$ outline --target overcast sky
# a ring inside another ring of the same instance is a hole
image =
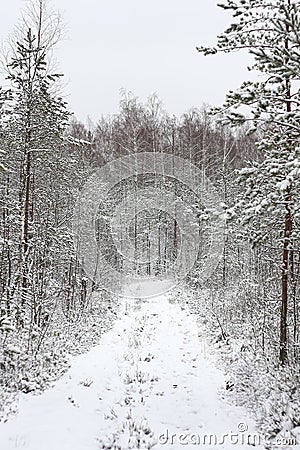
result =
[[[166,110],[172,114],[180,114],[192,107],[201,106],[203,102],[215,105],[222,103],[226,92],[239,86],[243,79],[249,77],[246,67],[249,62],[247,55],[240,54],[203,57],[195,49],[196,45],[215,43],[215,37],[229,24],[230,16],[215,5],[219,0],[52,0],[52,5],[62,13],[66,27],[66,39],[59,44],[56,53],[60,69],[65,75],[65,83],[64,93],[71,109],[79,119],[84,120],[89,116],[95,121],[103,114],[117,113],[121,87],[130,90],[143,101],[155,91],[163,102]],[[0,28],[3,41],[12,30],[27,0],[8,0],[1,5]]]

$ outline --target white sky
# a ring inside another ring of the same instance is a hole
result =
[[[219,0],[52,0],[53,7],[62,13],[66,27],[67,39],[59,43],[56,53],[60,69],[65,75],[65,84],[64,93],[71,109],[79,119],[84,120],[89,116],[95,121],[103,114],[118,112],[119,94],[120,88],[125,88],[144,100],[155,91],[163,102],[166,110],[170,113],[179,114],[195,106],[201,106],[202,102],[216,105],[222,103],[226,92],[239,86],[244,79],[250,77],[246,68],[250,61],[248,56],[240,53],[232,55],[221,55],[204,57],[195,50],[196,45],[215,43],[215,37],[229,24],[230,16],[225,12],[216,6]],[[0,28],[2,42],[9,35],[18,19],[22,7],[26,4],[26,0],[11,0],[3,2],[1,6]],[[3,86],[3,76],[0,81]]]

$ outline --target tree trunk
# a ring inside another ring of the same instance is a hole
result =
[[[288,359],[287,346],[287,324],[288,302],[288,280],[289,258],[289,249],[290,241],[289,241],[292,228],[292,221],[290,207],[291,195],[289,191],[285,199],[286,205],[284,236],[282,262],[281,290],[281,304],[280,327],[280,353],[279,358],[282,365],[286,364]]]
[[[290,207],[290,203],[292,198],[291,193],[291,187],[289,187],[285,198],[285,215],[283,244],[282,263],[281,288],[281,304],[280,327],[280,349],[279,358],[281,365],[285,365],[288,361],[287,340],[287,326],[288,304],[288,286],[289,276],[288,272],[289,268],[289,255],[290,237],[292,229],[292,219]],[[292,110],[291,99],[291,81],[288,76],[285,81],[286,85],[286,110],[289,114]],[[285,49],[289,51],[289,42],[286,38],[285,45]],[[288,139],[288,146],[291,147],[292,141]],[[290,7],[291,1],[287,0],[287,3]],[[289,33],[289,26],[287,23],[287,33]]]

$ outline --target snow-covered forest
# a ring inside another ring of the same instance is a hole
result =
[[[0,88],[0,449],[64,450],[204,447],[231,448],[296,448],[300,441],[299,363],[300,359],[300,184],[300,2],[296,0],[225,0],[221,7],[232,15],[232,25],[216,38],[215,47],[196,47],[203,61],[219,53],[246,51],[254,58],[249,77],[236,92],[230,91],[223,106],[198,105],[178,117],[167,113],[158,95],[149,93],[148,101],[142,103],[133,93],[121,90],[119,113],[100,117],[98,121],[79,122],[64,100],[62,74],[55,70],[55,48],[62,35],[61,16],[50,11],[44,0],[33,0],[10,38],[1,59],[9,87]]]

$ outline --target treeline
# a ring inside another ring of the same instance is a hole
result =
[[[206,106],[192,109],[180,117],[170,116],[165,110],[157,95],[151,95],[144,104],[131,93],[122,92],[119,113],[108,117],[103,117],[96,123],[83,124],[77,121],[71,123],[72,136],[82,142],[86,142],[83,152],[96,169],[120,157],[146,152],[151,152],[155,154],[174,155],[188,161],[198,167],[213,184],[219,193],[220,200],[230,203],[238,191],[236,184],[237,176],[236,170],[244,165],[246,161],[258,158],[255,138],[244,126],[235,133],[228,127],[221,126],[216,119],[210,115]],[[109,233],[110,227],[106,219],[111,213],[111,203],[106,208],[102,206],[98,224],[103,233],[102,240],[103,244],[102,253],[107,255],[107,264],[116,266],[119,271],[130,271],[139,275],[161,275],[173,263],[180,250],[180,231],[176,218],[170,218],[164,211],[151,218],[151,211],[134,219],[131,235],[135,251],[135,259],[145,261],[141,264],[136,262],[128,264],[122,257],[122,253],[116,249]],[[165,189],[166,193],[171,192],[188,204],[196,203],[197,199],[188,197],[190,193],[188,187],[182,186],[179,180],[169,179],[158,174],[146,174],[119,186],[119,198],[114,201],[114,207],[126,193],[136,193],[148,186]],[[197,209],[193,205],[190,220],[198,220],[201,230],[205,231],[207,225],[201,215],[203,208]],[[152,229],[156,230],[156,242],[150,242],[149,236]],[[197,264],[189,278],[197,280]],[[200,246],[207,247],[204,234]],[[205,257],[203,248],[199,253],[199,259]]]
[[[71,124],[71,135],[86,143],[84,153],[95,167],[99,167],[117,158],[138,152],[158,152],[176,155],[183,158],[188,159],[200,168],[204,168],[211,177],[217,179],[216,169],[220,171],[224,164],[230,167],[231,173],[234,168],[242,167],[245,162],[257,157],[258,151],[254,145],[255,139],[248,133],[246,127],[234,132],[228,127],[221,126],[209,113],[209,107],[194,108],[185,113],[181,117],[171,116],[164,110],[162,103],[156,94],[151,95],[144,104],[130,92],[121,91],[120,112],[114,115],[103,117],[96,123],[90,121],[86,125],[74,119]]]

